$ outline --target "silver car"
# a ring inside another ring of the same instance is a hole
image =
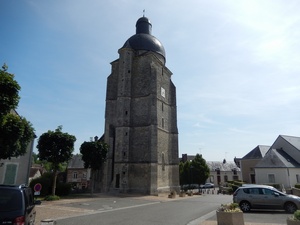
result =
[[[293,195],[289,195],[281,192],[274,188],[274,187],[262,185],[247,185],[238,188],[233,195],[233,202],[238,203],[242,211],[247,212],[253,209],[283,209],[290,213],[294,212],[298,209],[300,209],[300,197]]]

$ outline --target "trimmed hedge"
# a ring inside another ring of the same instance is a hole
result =
[[[296,188],[300,189],[300,183],[296,183],[298,184],[295,184],[295,188]]]
[[[44,173],[41,177],[34,179],[31,181],[29,186],[32,188],[32,189],[34,193],[34,189],[35,184],[40,183],[42,186],[42,188],[40,192],[40,196],[47,196],[52,194],[52,188],[53,178],[53,174],[51,173]],[[59,181],[56,185],[56,189],[55,192],[57,195],[64,196],[69,195],[71,192],[71,184],[67,183],[59,183]]]

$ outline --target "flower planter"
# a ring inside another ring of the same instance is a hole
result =
[[[244,221],[243,212],[229,212],[217,211],[217,224],[220,225],[244,225]]]
[[[295,220],[288,218],[287,221],[287,225],[300,225],[300,221],[299,220]]]
[[[176,192],[174,191],[172,191],[169,195],[168,197],[171,198],[176,198]]]
[[[186,193],[184,192],[180,192],[179,196],[181,197],[185,197],[186,195]]]

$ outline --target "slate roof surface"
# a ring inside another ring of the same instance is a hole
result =
[[[270,146],[263,145],[259,145],[256,147],[242,158],[242,160],[247,159],[262,159],[270,148]]]
[[[69,160],[67,168],[84,168],[84,161],[82,160],[82,156],[77,154],[78,155],[74,155],[70,161]]]
[[[300,151],[300,137],[289,136],[285,135],[280,135],[280,136],[296,148]]]
[[[300,164],[299,164],[283,150],[281,149],[270,149],[263,159],[259,162],[257,163],[255,167],[258,168],[300,168]]]
[[[32,176],[36,175],[39,170],[39,168],[30,168],[30,173],[29,177],[34,177]]]
[[[225,162],[225,163],[218,161],[208,161],[206,162],[211,171],[215,171],[216,169],[220,169],[220,171],[233,171],[231,170],[236,169],[236,171],[240,171],[240,167],[239,169],[235,163],[230,161],[231,162]]]

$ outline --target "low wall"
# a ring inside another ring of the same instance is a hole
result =
[[[300,196],[300,189],[296,188],[293,187],[292,190],[292,194],[298,196]]]

